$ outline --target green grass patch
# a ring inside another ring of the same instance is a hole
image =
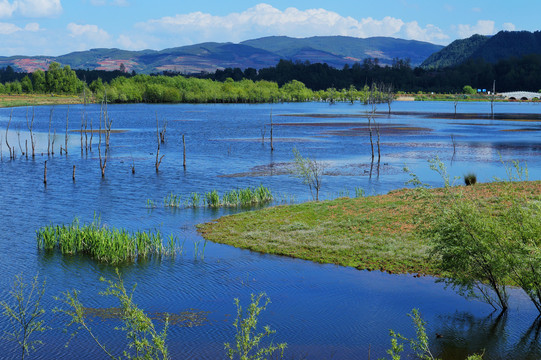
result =
[[[131,233],[123,229],[110,228],[103,226],[96,220],[89,224],[80,224],[77,218],[70,224],[44,226],[37,231],[38,249],[49,251],[57,249],[64,255],[87,254],[98,261],[115,264],[123,262],[131,262],[139,259],[147,259],[153,256],[173,256],[183,251],[176,238],[172,236],[165,241],[160,232],[137,232]]]
[[[423,192],[416,189],[402,189],[383,195],[355,198],[342,198],[328,201],[279,206],[222,217],[215,221],[198,225],[198,229],[205,239],[216,242],[264,253],[283,255],[324,263],[329,263],[355,267],[359,269],[379,270],[394,273],[414,273],[439,275],[436,265],[437,261],[430,254],[430,244],[428,239],[424,238],[421,231],[425,226],[426,214],[434,211],[440,204],[442,189],[429,189],[435,196],[423,196]],[[499,196],[504,186],[512,186],[513,190],[532,199],[541,200],[541,181],[530,182],[494,183],[477,184],[473,187],[456,187],[470,197],[505,203]]]
[[[262,185],[252,188],[251,187],[226,191],[221,197],[216,189],[202,194],[196,193],[192,193],[183,200],[182,195],[178,195],[171,193],[163,200],[165,207],[178,208],[182,208],[206,206],[214,208],[223,207],[243,207],[258,206],[267,204],[274,200],[271,190]],[[149,203],[154,204],[153,200],[147,200],[147,207],[150,207]]]

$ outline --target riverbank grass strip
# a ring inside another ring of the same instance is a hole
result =
[[[359,269],[379,270],[394,273],[414,273],[438,275],[437,262],[430,253],[430,243],[422,234],[426,214],[441,205],[440,201],[443,194],[441,189],[425,190],[432,192],[436,196],[425,196],[417,189],[402,189],[384,195],[356,198],[342,198],[330,201],[305,203],[296,205],[280,206],[222,217],[216,221],[198,225],[198,229],[206,240],[227,244],[264,253],[283,255],[324,263],[328,263],[355,267]],[[515,191],[529,198],[539,197],[541,192],[541,181],[532,182],[488,183],[465,187],[457,187],[465,196],[493,201],[504,201],[499,196],[504,186],[513,186]]]
[[[115,264],[123,262],[130,262],[139,259],[146,259],[152,256],[174,256],[181,250],[176,239],[171,237],[164,246],[163,238],[160,232],[137,232],[131,233],[123,229],[110,228],[100,225],[99,221],[94,221],[90,224],[81,224],[77,218],[70,224],[44,226],[37,231],[38,249],[51,251],[58,248],[63,255],[87,254],[98,261]]]

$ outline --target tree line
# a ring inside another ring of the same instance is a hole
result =
[[[92,100],[125,103],[137,103],[141,102],[158,103],[252,103],[289,101],[367,101],[370,87],[374,84],[389,84],[394,90],[410,93],[425,92],[462,93],[465,85],[471,85],[475,88],[491,89],[495,79],[498,92],[517,90],[538,91],[541,87],[541,55],[533,54],[500,61],[494,64],[481,60],[470,60],[458,66],[435,70],[427,70],[419,67],[413,68],[408,60],[395,59],[391,66],[381,66],[377,59],[369,59],[337,69],[326,64],[281,60],[276,66],[257,70],[250,67],[244,70],[229,68],[214,73],[185,76],[171,72],[151,75],[128,73],[119,70],[111,72],[94,70],[72,70],[69,65],[63,67],[57,63],[51,63],[47,71],[37,70],[31,74],[15,72],[10,66],[0,70],[0,94],[21,94],[26,93],[80,95],[84,92]]]
[[[49,94],[80,95],[84,93],[90,101],[117,103],[255,103],[282,102],[297,102],[318,100],[329,101],[367,101],[370,93],[374,91],[366,86],[359,89],[352,86],[346,89],[337,89],[333,87],[325,90],[314,91],[301,82],[294,79],[281,85],[275,82],[264,80],[241,79],[236,81],[231,78],[227,78],[223,81],[176,75],[172,76],[164,75],[126,74],[119,76],[107,82],[98,77],[91,81],[84,77],[86,81],[80,79],[81,73],[73,70],[67,65],[62,68],[59,63],[51,63],[48,71],[38,70],[31,74],[25,74],[22,78],[0,84],[0,93],[11,94]],[[386,101],[387,94],[378,90],[377,95],[381,102]],[[16,73],[9,71],[13,79]]]
[[[426,69],[419,67],[413,68],[408,60],[394,59],[391,66],[381,66],[377,59],[366,59],[361,63],[356,63],[350,66],[346,64],[342,69],[337,69],[325,64],[282,60],[274,67],[257,70],[250,68],[244,70],[230,68],[222,70],[218,70],[213,74],[197,75],[201,77],[221,81],[226,78],[237,80],[245,79],[273,81],[281,85],[293,79],[303,82],[307,87],[315,91],[336,87],[340,89],[352,86],[361,90],[365,85],[369,86],[373,83],[383,83],[392,84],[396,90],[409,93],[426,92],[451,93],[461,93],[464,85],[469,84],[476,88],[491,89],[495,79],[498,92],[520,90],[537,92],[541,87],[541,54],[531,54],[520,57],[513,57],[493,63],[480,59],[469,60],[457,66],[438,69]]]

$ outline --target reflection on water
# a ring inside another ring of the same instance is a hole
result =
[[[192,308],[204,313],[208,321],[193,327],[172,327],[168,338],[173,358],[222,358],[224,341],[233,341],[234,297],[247,305],[251,293],[266,292],[273,300],[259,322],[277,330],[275,341],[288,343],[287,357],[317,359],[340,358],[363,359],[383,357],[390,344],[388,328],[413,337],[413,329],[406,314],[417,307],[427,321],[431,344],[445,360],[486,349],[486,359],[540,358],[539,331],[536,310],[517,290],[512,295],[512,311],[506,315],[491,314],[489,306],[463,299],[428,277],[383,274],[255,253],[209,242],[203,258],[194,256],[195,244],[202,241],[193,225],[244,209],[164,208],[163,199],[172,192],[187,198],[192,192],[220,191],[264,185],[280,196],[279,202],[310,200],[309,189],[289,175],[295,146],[303,155],[322,161],[326,167],[321,193],[328,198],[363,188],[369,196],[402,187],[409,177],[401,171],[405,165],[427,183],[441,186],[442,180],[428,169],[427,160],[437,155],[446,163],[451,177],[474,172],[480,182],[507,175],[499,159],[527,161],[531,179],[541,179],[541,141],[536,131],[515,131],[526,128],[539,129],[539,106],[527,104],[496,104],[497,116],[488,118],[489,103],[460,103],[458,117],[441,116],[453,110],[453,103],[396,103],[390,116],[381,113],[376,120],[381,130],[381,163],[372,162],[365,107],[340,104],[330,107],[323,103],[256,105],[123,105],[108,107],[115,131],[111,136],[111,157],[107,165],[105,179],[101,179],[96,136],[92,151],[80,153],[80,106],[70,106],[68,156],[46,157],[49,107],[35,108],[36,159],[20,156],[28,135],[24,109],[14,109],[7,142],[16,147],[17,160],[8,160],[5,131],[11,109],[0,109],[0,133],[2,137],[2,159],[0,163],[0,191],[3,200],[0,209],[0,300],[6,300],[13,277],[21,273],[29,278],[37,273],[47,280],[46,307],[58,306],[53,297],[68,289],[79,289],[84,306],[95,309],[117,309],[116,300],[97,295],[105,288],[99,277],[115,278],[115,268],[83,257],[38,252],[34,230],[50,223],[69,223],[76,217],[88,223],[98,214],[103,224],[133,231],[160,230],[165,236],[176,235],[183,244],[183,255],[172,259],[141,261],[119,268],[128,289],[137,282],[134,301],[152,314],[184,314]],[[48,314],[46,320],[55,330],[44,334],[45,350],[36,357],[45,359],[70,358],[93,359],[101,357],[87,336],[80,334],[65,348],[69,336],[59,330],[64,319]],[[114,350],[120,351],[125,337],[114,329],[116,320],[94,321],[98,334]],[[165,156],[157,174],[154,166],[156,146],[155,117],[168,120],[166,139],[159,152]],[[53,127],[58,132],[54,143],[63,145],[67,107],[58,106],[54,108]],[[269,133],[271,107],[274,120],[274,151],[270,152]],[[97,124],[100,106],[88,106],[85,113]],[[1,343],[6,355],[15,354],[15,344]],[[183,168],[182,134],[186,140],[187,168]],[[0,332],[8,328],[9,322],[0,317]],[[48,169],[47,187],[43,183],[44,160]],[[153,209],[146,208],[148,198],[158,205]],[[73,165],[76,169],[76,181],[72,180]],[[445,337],[436,339],[436,331]]]

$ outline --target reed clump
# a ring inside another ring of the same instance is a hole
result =
[[[173,257],[182,252],[182,248],[178,245],[178,241],[172,236],[164,246],[163,237],[160,232],[137,232],[131,233],[123,229],[109,228],[100,224],[98,219],[89,224],[81,224],[76,218],[71,224],[45,226],[37,230],[37,236],[38,248],[42,250],[50,250],[59,249],[61,253],[66,255],[85,254],[101,262],[116,264],[123,262],[131,262],[143,259],[148,259],[153,256],[168,256]]]
[[[182,207],[197,207],[204,206],[216,208],[219,207],[242,207],[262,205],[272,202],[274,198],[270,189],[262,185],[254,188],[235,189],[225,192],[221,197],[216,189],[202,194],[196,193],[192,193],[182,202],[182,196],[171,193],[163,200],[165,207],[181,208]]]

